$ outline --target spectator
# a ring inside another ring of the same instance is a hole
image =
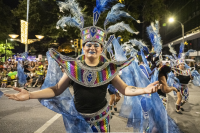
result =
[[[2,73],[3,67],[3,62],[0,62],[0,69]]]
[[[3,76],[2,70],[4,69],[0,69],[0,85],[2,81],[2,74]]]
[[[2,79],[2,83],[1,88],[6,88],[7,80],[7,73],[6,68],[3,68]]]
[[[3,68],[7,69],[7,62],[4,62]]]
[[[11,88],[13,84],[12,85],[12,80],[10,76],[7,76],[7,82],[6,86],[9,88]],[[7,70],[7,74],[10,73],[12,73],[12,69],[11,66],[8,66]]]
[[[38,77],[35,84],[32,86],[35,87],[38,83],[42,83],[44,79],[44,75],[43,66],[41,64],[38,68],[37,66],[36,73],[37,76],[38,74]]]

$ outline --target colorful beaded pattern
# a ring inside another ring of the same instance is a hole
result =
[[[99,27],[93,26],[89,27],[87,27],[83,29],[81,33],[82,41],[83,44],[89,41],[94,41],[98,42],[103,45],[104,45],[104,41],[106,37],[106,35],[104,31],[104,30]]]
[[[174,72],[180,75],[189,76],[191,73],[190,69],[182,70],[181,70],[177,68],[176,69],[175,67]]]
[[[106,62],[100,67],[95,67],[93,68],[85,66],[81,61],[86,57],[82,56],[77,58],[78,59],[69,58],[60,54],[60,53],[53,49],[50,49],[49,52],[52,58],[54,58],[58,64],[65,68],[65,71],[70,78],[74,81],[84,86],[90,87],[94,87],[102,85],[107,83],[113,79],[118,73],[119,71],[128,65],[132,62],[134,58],[132,57],[130,57],[127,61],[119,62],[113,62],[115,61],[108,62],[104,57],[104,60],[102,55],[100,58],[103,62]],[[81,60],[77,60],[80,59],[82,59]]]
[[[189,95],[189,93],[187,85],[181,84],[180,88],[179,89],[183,98],[184,101],[188,101]]]
[[[104,119],[100,121],[95,123],[95,125],[99,128],[101,132],[108,132],[109,126],[110,117],[108,114],[108,116],[104,118]],[[97,120],[103,117],[109,113],[109,107],[108,105],[107,109],[100,114],[94,117],[93,116],[93,120]],[[91,118],[83,118],[87,121],[91,121]],[[91,128],[95,130],[94,128],[97,128],[94,126]]]

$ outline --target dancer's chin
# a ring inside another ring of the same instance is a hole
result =
[[[98,58],[96,54],[88,54],[87,58],[91,59],[95,59]]]

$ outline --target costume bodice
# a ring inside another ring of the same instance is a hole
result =
[[[52,58],[54,58],[58,64],[62,66],[65,70],[66,74],[75,82],[81,85],[88,87],[94,87],[98,86],[103,85],[109,82],[117,75],[119,71],[130,64],[134,59],[135,58],[131,57],[127,60],[123,61],[110,61],[103,55],[102,55],[98,58],[103,62],[104,62],[102,66],[96,67],[89,67],[83,64],[82,62],[85,58],[85,55],[80,55],[80,56],[76,58],[72,58],[67,56],[61,55],[60,53],[53,49],[50,49],[49,52]]]

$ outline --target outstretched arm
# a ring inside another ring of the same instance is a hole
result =
[[[156,85],[160,83],[157,81],[151,84],[150,84],[145,88],[141,88],[133,86],[129,86],[126,84],[124,82],[119,76],[116,76],[111,82],[114,87],[119,90],[119,92],[123,94],[123,95],[130,96],[135,96],[145,94],[150,94],[155,92],[163,86],[161,85]]]
[[[13,88],[14,90],[19,91],[19,93],[13,94],[3,94],[6,96],[10,99],[18,101],[24,101],[30,99],[48,98],[53,98],[51,97],[57,96],[64,92],[65,89],[70,86],[70,79],[64,72],[63,76],[58,83],[54,86],[41,90],[30,92],[27,91],[23,89],[17,88]]]

